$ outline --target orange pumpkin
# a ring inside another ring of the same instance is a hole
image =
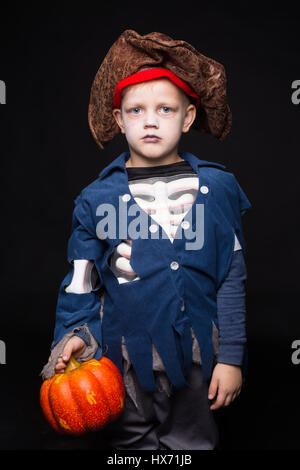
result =
[[[80,435],[103,428],[110,422],[118,418],[124,408],[125,391],[121,374],[111,360],[103,356],[100,360],[92,359],[81,364],[71,356],[64,373],[57,374],[43,382],[40,391],[40,403],[45,417],[54,430],[61,434]]]

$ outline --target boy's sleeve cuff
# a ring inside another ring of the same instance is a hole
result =
[[[45,364],[40,374],[43,380],[51,378],[55,373],[55,368],[58,358],[63,352],[64,348],[66,344],[72,336],[78,335],[79,331],[85,330],[88,338],[89,344],[87,344],[87,347],[83,353],[75,359],[79,362],[84,362],[94,358],[99,348],[101,348],[98,342],[92,334],[86,324],[83,325],[75,328],[71,331],[63,336],[63,337],[54,347],[51,351],[51,354],[48,360],[47,364]]]
[[[89,332],[87,327],[81,326],[79,327],[78,327],[73,330],[74,334],[73,335],[78,337],[82,339],[86,344],[88,346],[92,345],[91,344],[90,337],[91,333]]]
[[[245,344],[231,344],[229,345],[219,345],[218,362],[233,365],[241,366],[243,365],[243,361],[245,350]]]

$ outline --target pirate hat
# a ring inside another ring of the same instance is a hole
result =
[[[192,127],[198,131],[212,134],[220,140],[224,140],[231,128],[232,118],[226,95],[226,76],[224,66],[218,62],[201,54],[190,44],[182,40],[174,40],[163,33],[153,32],[142,36],[133,30],[125,30],[110,48],[94,78],[91,89],[88,111],[88,121],[93,136],[101,150],[120,131],[112,113],[113,108],[120,103],[121,90],[127,83],[135,83],[130,77],[147,68],[166,69],[170,71],[169,78],[174,80],[177,76],[179,86],[188,94],[197,98],[197,115]]]

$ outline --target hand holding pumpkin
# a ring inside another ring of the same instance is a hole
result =
[[[80,356],[85,350],[87,346],[85,342],[80,338],[76,336],[72,336],[66,344],[63,351],[62,356],[63,357],[59,357],[55,367],[55,372],[58,373],[63,373],[72,354],[74,358],[75,358]]]

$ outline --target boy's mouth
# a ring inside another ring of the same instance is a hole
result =
[[[155,135],[147,135],[141,139],[145,142],[157,142],[162,139],[161,138]]]

